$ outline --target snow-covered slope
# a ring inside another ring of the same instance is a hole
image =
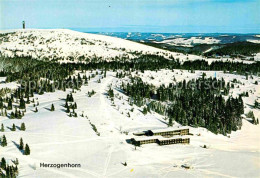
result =
[[[3,55],[11,57],[15,55],[22,56],[29,56],[40,59],[46,58],[51,59],[73,60],[77,61],[78,60],[89,57],[99,57],[103,58],[107,60],[117,57],[124,57],[132,58],[138,55],[138,53],[147,54],[167,55],[171,54],[167,51],[159,49],[123,39],[101,35],[77,32],[75,31],[61,29],[49,30],[18,30],[13,33],[9,33],[8,35],[4,35],[0,36],[0,42],[1,46],[0,50]],[[6,31],[1,33],[6,33]],[[175,53],[171,53],[175,55]]]
[[[116,72],[108,72],[107,77],[102,79],[100,74],[90,80],[89,84],[72,94],[78,106],[76,110],[78,118],[70,117],[64,112],[65,96],[72,91],[59,91],[34,96],[40,103],[38,107],[39,112],[34,113],[33,102],[29,106],[23,119],[10,119],[0,116],[0,123],[4,124],[6,130],[2,134],[6,135],[8,142],[8,147],[0,147],[0,155],[6,157],[8,164],[12,164],[11,159],[19,158],[19,177],[26,177],[259,177],[259,154],[260,150],[259,137],[260,125],[254,125],[243,119],[242,130],[230,133],[230,138],[219,134],[215,135],[204,128],[189,128],[192,134],[190,145],[173,145],[159,146],[155,144],[148,144],[136,148],[125,141],[133,136],[133,132],[150,129],[167,129],[163,117],[153,112],[144,115],[137,106],[128,104],[128,97],[116,90],[115,95],[114,106],[105,94],[110,84],[115,85],[121,80],[115,77]],[[147,71],[139,77],[148,81],[151,75],[162,82],[167,84],[167,79],[175,76],[177,81],[187,78],[194,78],[202,75],[202,70],[192,74],[187,71],[176,71],[162,70],[157,72]],[[48,168],[40,167],[40,163],[60,164],[69,163],[81,164],[81,168]],[[22,136],[24,143],[29,143],[31,150],[31,156],[24,156],[16,146]],[[233,90],[252,90],[255,78],[247,81],[241,75],[236,78],[246,85],[239,84],[240,87]],[[26,125],[26,131],[10,131],[12,124],[19,126],[23,121]],[[235,76],[218,72],[218,77],[224,77],[228,82]],[[97,93],[89,98],[86,93],[94,89]],[[100,135],[99,137],[91,127],[90,122],[95,125]],[[259,86],[255,85],[256,91],[252,98],[259,96]],[[49,112],[50,104],[55,104],[55,111]],[[185,164],[191,165],[191,169],[186,169],[181,166]],[[212,76],[215,72],[207,72],[207,76]],[[161,84],[157,79],[151,83]],[[253,102],[245,100],[245,105]],[[208,145],[208,149],[202,148],[203,145]],[[97,73],[88,71],[87,75]],[[131,113],[131,117],[126,116],[127,112]],[[178,127],[179,123],[175,123],[173,127]],[[101,83],[96,82],[101,78]],[[83,113],[84,117],[79,116]],[[127,166],[122,165],[126,162]]]
[[[210,63],[214,61],[226,61],[243,62],[239,59],[223,58],[205,58],[201,56],[171,52],[166,50],[160,49],[135,42],[119,38],[97,34],[84,33],[65,29],[27,29],[25,30],[16,30],[0,31],[0,52],[3,56],[10,57],[18,56],[25,57],[31,57],[37,59],[41,59],[56,60],[60,62],[76,62],[81,61],[88,62],[93,59],[98,60],[104,60],[108,61],[115,60],[120,60],[121,58],[130,59],[137,57],[141,55],[150,54],[163,56],[167,58],[171,56],[181,61],[192,60],[206,60]],[[215,43],[214,39],[206,38],[204,40],[194,41],[197,43]],[[254,61],[242,61],[246,63],[251,63]]]

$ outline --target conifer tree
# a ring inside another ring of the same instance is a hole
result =
[[[16,127],[14,123],[12,126],[12,130],[11,128],[12,131],[16,131]]]
[[[16,160],[14,162],[16,166],[19,165],[19,161],[17,157]]]
[[[259,104],[257,100],[255,100],[254,106],[255,108],[259,108]]]
[[[20,99],[20,104],[19,108],[21,109],[25,109],[26,105],[25,102],[23,98]]]
[[[27,98],[26,104],[30,104],[30,100],[28,95]]]
[[[71,112],[70,111],[69,107],[67,107],[66,112],[67,113]]]
[[[68,103],[67,100],[64,106],[66,109],[68,107]]]
[[[1,167],[2,169],[6,169],[6,161],[4,157],[2,157],[1,162]]]
[[[51,109],[49,110],[54,111],[55,111],[55,108],[53,104],[51,105]]]
[[[20,129],[22,130],[20,131],[25,131],[26,129],[25,125],[26,124],[22,123]]]
[[[21,137],[20,140],[19,149],[22,150],[24,149],[24,145],[23,140]]]
[[[7,110],[12,110],[12,100],[10,99],[9,98],[8,103]]]
[[[28,143],[27,145],[26,143],[25,148],[24,154],[26,155],[30,155],[30,149]]]
[[[105,79],[106,77],[107,70],[105,68],[104,77]]]
[[[71,102],[74,102],[74,99],[72,93],[70,97],[71,98]]]
[[[35,112],[38,112],[37,106],[35,109]]]
[[[108,94],[112,99],[114,96],[114,94],[113,89],[109,88],[108,93]]]
[[[3,102],[2,97],[0,97],[0,109],[3,109],[4,105]]]
[[[143,112],[144,115],[148,114],[147,113],[147,107],[144,107],[142,112]]]
[[[0,131],[3,132],[4,132],[4,126],[5,125],[1,124],[1,130]]]
[[[17,114],[17,118],[20,119],[21,119],[23,115],[22,114],[20,110],[19,110]]]
[[[172,118],[169,118],[169,121],[168,126],[173,126]]]
[[[18,116],[18,112],[17,108],[15,108],[14,117],[17,118]]]
[[[1,141],[1,146],[3,147],[7,146],[7,140],[4,134]]]

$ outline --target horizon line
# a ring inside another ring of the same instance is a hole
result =
[[[25,30],[53,30],[64,29],[81,32],[86,33],[151,33],[176,34],[249,34],[256,35],[260,34],[260,32],[195,32],[168,32],[150,31],[130,31],[105,31],[99,30],[101,31],[93,30],[87,31],[88,28],[26,28]],[[25,29],[19,28],[6,28],[4,29],[0,29],[0,31],[17,30],[23,30]],[[97,28],[95,27],[89,27],[92,28]],[[109,27],[112,28],[114,27]],[[101,27],[100,29],[102,29]],[[83,30],[80,30],[81,29]]]

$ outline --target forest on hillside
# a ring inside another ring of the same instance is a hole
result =
[[[162,49],[166,49],[170,51],[183,53],[186,54],[202,55],[208,57],[225,56],[238,57],[251,56],[257,53],[260,53],[260,44],[256,43],[246,42],[238,42],[223,44],[196,44],[195,43],[193,47],[188,47],[171,45],[166,43],[165,43],[143,42],[147,45],[155,47]],[[209,51],[209,52],[206,51],[210,50]]]
[[[15,98],[20,100],[20,108],[24,108],[25,103],[29,101],[29,97],[47,92],[55,92],[55,90],[61,90],[66,91],[67,88],[78,89],[83,85],[87,83],[91,76],[83,76],[77,75],[72,77],[76,70],[83,71],[100,69],[106,76],[106,71],[110,70],[115,71],[119,69],[128,72],[150,70],[156,71],[162,69],[185,69],[192,73],[196,70],[219,70],[231,73],[246,75],[259,75],[260,67],[260,62],[250,64],[227,62],[220,61],[209,64],[205,61],[198,60],[196,61],[188,61],[181,63],[177,60],[173,58],[169,60],[161,56],[149,55],[145,55],[130,61],[126,60],[120,60],[108,62],[104,61],[100,62],[84,63],[59,63],[51,61],[44,61],[27,58],[15,57],[17,58],[7,58],[1,57],[1,64],[2,68],[0,76],[6,76],[6,82],[11,82],[16,81],[20,83],[20,87],[12,93],[11,98],[3,98],[5,102],[10,103]],[[145,83],[140,79],[131,78],[131,83],[123,84],[121,87],[125,94],[131,97],[133,103],[140,107],[145,106],[144,112],[148,112],[152,110],[169,118],[169,127],[175,120],[183,125],[198,126],[204,127],[215,133],[226,134],[241,128],[241,114],[244,113],[242,96],[235,98],[229,97],[226,101],[223,96],[228,96],[231,85],[223,80],[219,80],[203,76],[195,80],[180,82],[176,84],[171,84],[167,87],[163,85],[157,88],[151,85]],[[11,116],[15,118],[22,117],[23,114],[18,111]],[[211,87],[214,83],[217,87]],[[148,103],[146,99],[151,99]],[[185,86],[193,86],[192,88]]]
[[[131,78],[129,83],[123,83],[120,87],[125,94],[131,97],[131,102],[139,106],[144,106],[143,112],[146,113],[152,110],[168,117],[168,125],[171,126],[174,120],[181,124],[197,127],[204,127],[215,133],[220,133],[225,135],[241,128],[242,122],[241,114],[244,114],[244,107],[242,97],[241,95],[237,98],[230,97],[226,100],[224,99],[224,95],[228,96],[230,88],[232,87],[230,83],[226,83],[223,78],[221,80],[214,78],[206,78],[204,74],[202,77],[195,80],[188,81],[184,80],[175,84],[170,82],[169,86],[162,85],[156,88],[152,85],[145,83],[139,78]]]

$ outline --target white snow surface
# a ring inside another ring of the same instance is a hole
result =
[[[164,40],[160,42],[157,43],[165,43],[176,46],[193,47],[194,44],[217,44],[221,41],[212,37],[204,37],[206,38],[198,37],[192,37],[190,38],[177,38]]]
[[[260,43],[260,40],[247,40],[248,42],[255,43]]]
[[[258,53],[254,55],[254,60],[256,61],[260,61],[260,53]]]
[[[229,137],[221,135],[216,135],[203,128],[190,128],[190,132],[194,134],[189,145],[174,145],[160,146],[156,144],[147,144],[137,148],[127,143],[126,139],[134,137],[132,133],[152,129],[168,129],[163,116],[152,112],[144,115],[136,105],[130,106],[127,101],[128,97],[116,90],[116,86],[120,83],[120,79],[115,78],[115,72],[107,72],[107,78],[101,79],[101,83],[96,82],[101,76],[101,74],[90,80],[88,86],[84,86],[73,95],[78,107],[78,118],[70,117],[64,112],[65,97],[70,91],[60,91],[33,96],[41,103],[38,107],[39,112],[33,113],[34,107],[30,104],[24,117],[20,120],[7,118],[0,116],[0,123],[5,124],[5,132],[8,142],[8,147],[0,147],[0,156],[8,158],[7,162],[11,165],[11,159],[19,158],[19,177],[121,177],[245,177],[260,177],[260,125],[253,125],[245,119],[241,130],[231,133]],[[162,83],[166,84],[172,81],[173,76],[178,81],[195,78],[201,75],[203,71],[197,71],[193,74],[186,71],[174,70],[174,72],[168,70],[148,71],[137,74],[144,80],[158,86]],[[244,98],[245,112],[251,110],[250,106],[255,99],[260,96],[260,90],[259,85],[253,85],[254,80],[260,80],[255,76],[247,80],[242,76],[238,76],[217,71],[217,77],[223,77],[227,82],[236,78],[242,83],[237,85],[231,93],[235,95],[243,91],[250,91],[250,97]],[[81,168],[46,168],[40,167],[40,163],[74,163],[81,164]],[[16,146],[22,136],[24,142],[29,144],[31,151],[31,155],[25,157]],[[110,83],[114,89],[115,97],[115,105],[111,105],[110,101],[105,94]],[[18,127],[23,121],[26,125],[26,131],[9,131],[13,123]],[[96,126],[100,136],[95,133],[91,127],[89,121]],[[88,97],[87,92],[93,90],[97,91],[95,95]],[[52,102],[55,106],[55,111],[49,112]],[[255,116],[259,118],[259,110],[253,109]],[[208,71],[207,77],[214,76],[214,72]],[[173,128],[183,127],[175,122]],[[189,165],[191,169],[185,169],[182,165]],[[207,149],[201,147],[207,144]],[[79,116],[84,112],[84,117]],[[130,112],[131,107],[135,110]],[[129,111],[130,117],[126,116]],[[126,161],[127,167],[123,165]]]

